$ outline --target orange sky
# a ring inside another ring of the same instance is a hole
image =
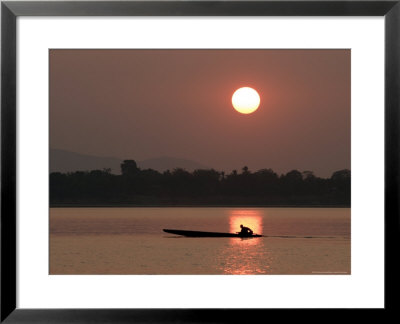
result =
[[[350,167],[350,50],[50,50],[50,147],[91,155],[140,160],[165,156],[189,159],[219,170],[230,171],[247,165],[252,172],[262,168],[271,168],[279,173],[297,169],[301,171],[312,170],[319,176],[330,176],[333,171]],[[255,113],[248,115],[239,114],[232,108],[231,99],[234,90],[244,86],[254,87],[262,97],[260,107]]]

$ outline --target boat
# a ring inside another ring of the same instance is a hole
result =
[[[245,238],[262,237],[262,235],[256,234],[249,235],[245,235],[238,233],[226,233],[214,232],[194,231],[183,230],[169,229],[163,229],[164,232],[172,234],[181,235],[187,237],[234,237]]]

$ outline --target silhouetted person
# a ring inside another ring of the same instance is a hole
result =
[[[254,233],[253,232],[250,228],[246,227],[241,224],[240,227],[241,227],[241,231],[238,233],[241,235],[246,236],[250,236]]]

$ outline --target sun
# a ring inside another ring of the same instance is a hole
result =
[[[237,89],[234,93],[232,97],[232,104],[236,111],[243,114],[248,114],[252,113],[257,110],[260,104],[260,97],[257,91],[252,88],[248,87],[244,87]]]

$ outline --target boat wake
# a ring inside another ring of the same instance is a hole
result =
[[[312,239],[316,238],[325,239],[329,239],[338,238],[334,236],[300,236],[282,235],[263,235],[263,237],[278,238],[301,238]]]

